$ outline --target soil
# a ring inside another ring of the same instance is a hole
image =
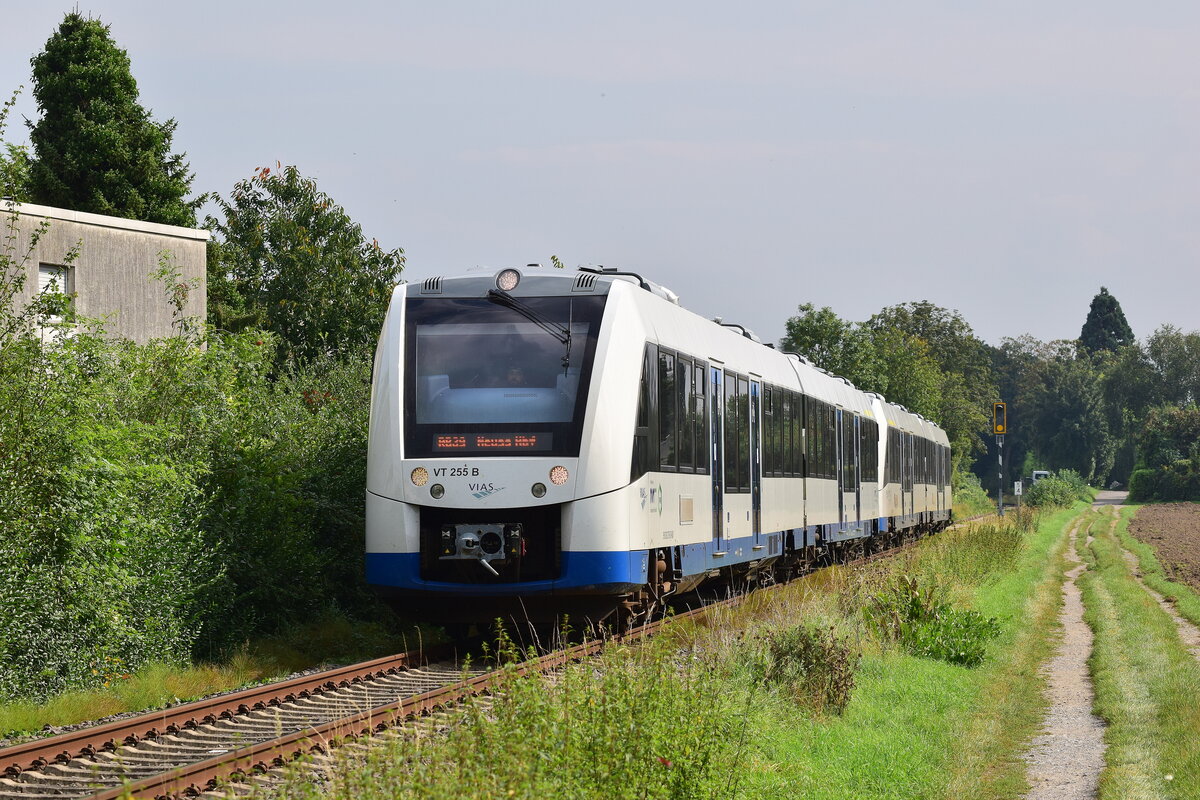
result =
[[[1188,585],[1200,591],[1200,503],[1169,503],[1143,506],[1129,525],[1129,532],[1139,540],[1153,547],[1170,580]]]

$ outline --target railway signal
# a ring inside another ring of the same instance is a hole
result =
[[[992,431],[996,438],[998,461],[998,471],[999,475],[997,495],[998,516],[1004,517],[1003,496],[1004,477],[1003,466],[1003,451],[1004,437],[1008,429],[1007,424],[1006,403],[1002,401],[993,402]]]

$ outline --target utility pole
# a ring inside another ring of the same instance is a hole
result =
[[[1006,402],[993,402],[993,433],[996,439],[998,462],[998,477],[997,500],[998,516],[1004,517],[1003,495],[1004,481],[1003,458],[1003,447],[1005,435],[1007,431],[1006,408]]]

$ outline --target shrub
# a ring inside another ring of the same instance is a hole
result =
[[[854,676],[861,656],[854,652],[845,640],[837,636],[832,628],[824,629],[802,624],[780,630],[768,631],[756,638],[744,652],[753,680],[782,693],[794,702],[818,712],[828,710],[840,715],[848,703],[855,683]]]
[[[184,336],[141,344],[105,338],[97,329],[83,329],[53,345],[19,332],[0,349],[0,570],[0,698],[41,697],[66,689],[102,684],[111,671],[98,665],[121,663],[123,675],[151,662],[180,663],[193,654],[211,655],[327,608],[374,608],[360,576],[363,524],[363,494],[370,363],[365,354],[339,361],[323,359],[273,377],[271,339],[262,333]]]
[[[1042,479],[1032,485],[1024,498],[1028,505],[1036,507],[1066,507],[1079,500],[1087,500],[1090,496],[1089,489],[1079,474],[1072,470],[1060,470],[1047,477]]]
[[[922,586],[916,576],[900,576],[889,586],[872,597],[864,613],[868,626],[884,638],[896,642],[912,655],[932,658],[966,666],[976,666],[982,662],[986,654],[986,645],[1000,630],[998,621],[973,611],[956,609],[946,602],[937,586],[930,584]]]

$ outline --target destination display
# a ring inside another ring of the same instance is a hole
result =
[[[553,436],[549,433],[449,433],[447,434],[434,434],[432,438],[433,451],[441,453],[452,452],[487,452],[502,451],[529,452],[548,451],[552,449]]]

